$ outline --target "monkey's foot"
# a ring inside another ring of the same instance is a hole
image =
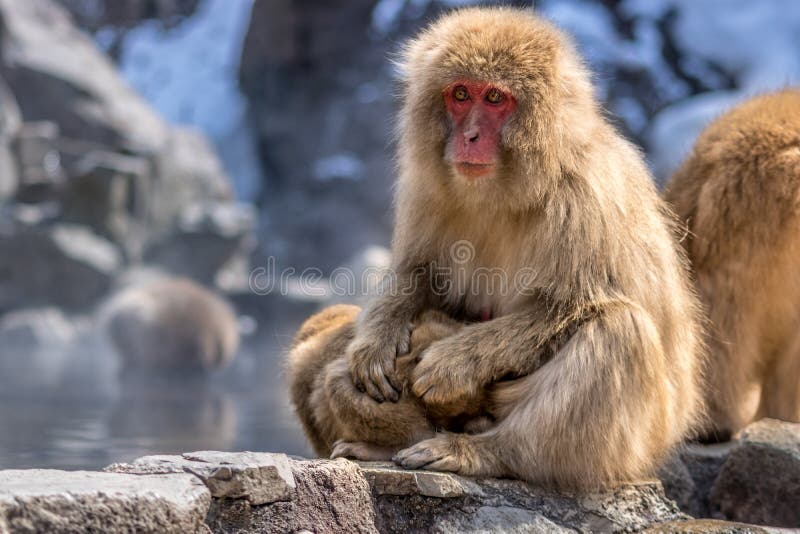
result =
[[[436,437],[422,441],[408,448],[399,451],[392,459],[395,463],[406,469],[423,469],[454,472],[465,475],[472,475],[479,474],[480,461],[475,453],[470,437],[462,434],[438,434]]]
[[[340,458],[349,458],[362,461],[390,461],[396,449],[380,446],[365,442],[347,442],[339,440],[334,445],[330,457],[331,459]]]

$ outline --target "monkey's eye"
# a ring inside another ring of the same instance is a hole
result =
[[[452,95],[455,100],[461,102],[468,100],[469,96],[467,89],[463,86],[457,86],[453,91]]]
[[[496,104],[500,103],[503,99],[503,95],[501,91],[495,88],[491,88],[486,94],[485,98],[489,103]]]

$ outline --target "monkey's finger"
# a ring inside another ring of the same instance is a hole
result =
[[[394,360],[390,364],[390,368],[386,370],[385,375],[392,389],[387,398],[393,402],[397,402],[400,397],[400,393],[403,389],[402,380],[397,376],[396,363]]]
[[[447,455],[430,462],[423,466],[421,469],[438,471],[457,472],[461,470],[461,466],[457,457],[452,455]]]
[[[387,399],[393,402],[399,401],[399,393],[391,384],[387,375],[394,371],[394,358],[390,358],[383,364],[374,361],[370,369],[370,380],[379,391],[383,401]]]
[[[424,446],[424,441],[414,446],[400,451],[393,457],[393,461],[397,464],[406,469],[419,469],[423,468],[430,463],[439,459],[434,455],[432,450]]]
[[[366,380],[363,384],[366,389],[366,394],[379,403],[383,403],[385,401],[385,397],[378,388],[371,380]]]

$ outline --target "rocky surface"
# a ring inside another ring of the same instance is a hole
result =
[[[768,420],[762,420],[751,425],[742,433],[739,444],[730,454],[713,486],[710,498],[713,505],[719,509],[723,516],[733,520],[783,527],[800,527],[800,424]]]
[[[201,531],[206,512],[211,500],[210,493],[196,477],[184,474],[166,476],[160,475],[136,476],[123,474],[45,470],[0,470],[0,533],[73,532],[104,532],[109,533],[138,532],[188,533]]]
[[[666,495],[677,503],[682,511],[694,517],[712,517],[713,508],[709,501],[712,487],[736,442],[726,442],[713,445],[688,444],[678,451],[674,455],[662,468],[659,473]]]
[[[114,464],[105,470],[111,472],[164,474],[186,472],[198,476],[207,486],[215,498],[245,499],[254,505],[261,505],[278,501],[290,500],[296,486],[288,458],[281,454],[247,452],[233,453],[225,453],[210,451],[203,451],[179,455],[159,455],[143,457],[130,464]]]
[[[107,469],[116,472],[149,474],[181,472],[193,473],[206,482],[214,498],[207,522],[213,531],[294,531],[306,529],[316,532],[392,532],[533,531],[549,527],[556,531],[612,531],[638,529],[661,522],[687,519],[672,502],[665,498],[658,482],[645,482],[587,496],[562,495],[540,490],[518,481],[485,479],[473,480],[450,474],[421,471],[405,471],[387,463],[356,463],[345,460],[301,460],[263,453],[219,453],[201,452],[168,457],[162,456],[144,457],[130,464],[116,464]]]
[[[775,527],[800,528],[800,428],[800,424],[764,419],[747,427],[737,440],[713,445],[688,444],[664,464],[659,473],[666,495],[675,501],[683,512],[694,517],[719,519]]]
[[[61,223],[49,224],[30,223],[24,220],[24,214],[15,214],[5,218],[0,212],[0,256],[3,260],[0,270],[0,314],[17,308],[41,305],[52,305],[71,310],[81,309],[92,305],[104,296],[112,287],[114,277],[122,263],[121,253],[112,243],[82,226]]]
[[[103,473],[43,471],[0,471],[0,533],[44,530],[75,532],[101,528],[110,533],[150,528],[168,521],[172,529],[187,532],[404,532],[634,532],[741,533],[783,532],[780,527],[800,527],[797,480],[800,461],[800,425],[765,420],[750,426],[738,442],[721,446],[688,446],[676,454],[660,474],[668,491],[666,496],[659,480],[647,480],[588,494],[558,493],[517,481],[504,479],[467,478],[448,473],[403,470],[390,463],[340,460],[310,460],[273,453],[204,451],[174,455],[146,456],[130,463],[112,464]],[[684,512],[695,509],[697,520]]]
[[[104,473],[46,471],[0,471],[0,532],[78,532],[96,530],[112,533],[132,531],[187,532],[396,532],[620,532],[624,531],[722,533],[767,532],[758,526],[715,520],[692,520],[664,495],[659,481],[645,481],[587,495],[559,494],[513,480],[469,479],[452,474],[423,471],[406,471],[387,463],[358,463],[345,460],[306,460],[279,454],[245,452],[233,453],[204,451],[180,455],[143,457],[128,464],[111,464]]]

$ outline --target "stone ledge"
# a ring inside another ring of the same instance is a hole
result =
[[[585,495],[557,493],[514,480],[471,478],[430,471],[407,471],[388,463],[359,463],[346,460],[309,460],[268,453],[203,451],[179,455],[147,456],[126,464],[114,464],[101,473],[32,470],[26,471],[0,471],[0,534],[23,532],[230,532],[404,532],[588,532],[646,531],[651,532],[775,532],[770,528],[713,520],[694,520],[665,495],[660,480],[650,480]],[[723,463],[732,470],[740,448],[770,443],[784,454],[783,471],[794,473],[796,428],[767,422],[768,427],[756,427],[742,437],[743,444],[721,454],[686,449],[681,457],[690,475],[695,476],[692,459],[713,459],[714,466]],[[703,485],[716,478],[716,468],[702,475]]]
[[[179,455],[158,455],[142,457],[129,464],[113,464],[104,470],[108,472],[139,474],[162,474],[186,472],[197,476],[205,483],[214,498],[246,498],[252,505],[261,505],[279,501],[289,501],[295,490],[295,483],[288,457],[283,454],[248,452],[237,452],[231,453],[211,451],[201,451]]]
[[[361,463],[361,469],[374,493],[378,495],[418,495],[430,497],[446,498],[459,497],[470,495],[481,496],[483,492],[478,484],[463,477],[455,475],[430,471],[410,471],[404,470],[391,463],[373,462],[375,463]]]
[[[0,533],[35,532],[156,532],[171,533],[200,532],[205,529],[204,521],[211,502],[211,494],[196,477],[187,474],[138,476],[122,474],[78,471],[74,472],[51,470],[0,470]]]

